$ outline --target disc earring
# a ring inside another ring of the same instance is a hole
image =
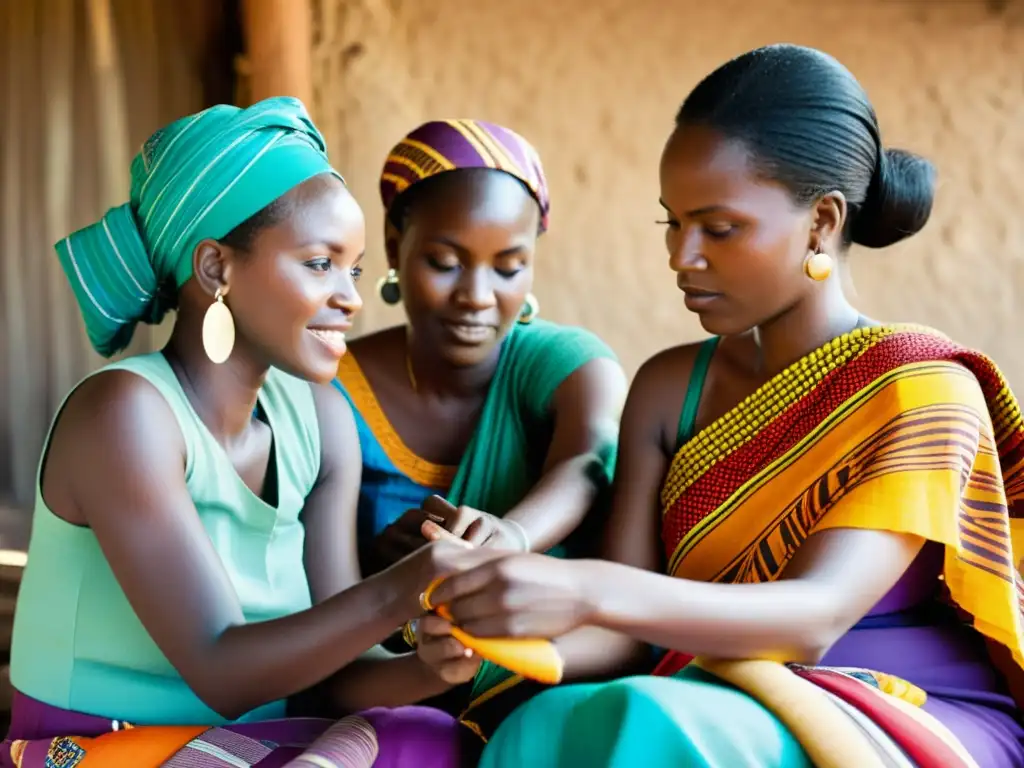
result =
[[[804,270],[806,275],[811,279],[818,282],[824,281],[831,275],[833,268],[833,258],[826,253],[810,251],[809,252],[804,262]]]
[[[217,365],[226,361],[232,352],[235,340],[235,326],[231,312],[224,302],[222,290],[218,288],[215,295],[215,300],[209,307],[204,316],[202,331],[202,342],[204,350],[210,360]]]
[[[382,301],[389,305],[397,305],[401,300],[401,292],[399,284],[398,272],[395,268],[390,268],[385,276],[378,281],[377,286],[377,290]]]

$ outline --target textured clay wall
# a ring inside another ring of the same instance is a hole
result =
[[[1024,325],[1024,222],[1019,211],[1024,198],[1024,15],[1019,2],[876,0],[809,2],[805,0],[718,0],[712,3],[654,0],[321,0],[317,5],[315,63],[317,116],[330,140],[333,156],[366,208],[371,232],[362,327],[367,330],[399,321],[399,311],[383,307],[372,291],[384,268],[377,175],[388,148],[417,122],[434,117],[477,117],[509,124],[535,142],[547,167],[553,195],[552,228],[542,242],[536,289],[545,316],[590,327],[613,344],[630,372],[659,348],[700,337],[701,329],[684,308],[667,265],[658,215],[657,161],[677,105],[698,79],[729,56],[770,41],[818,46],[838,57],[859,77],[877,107],[886,143],[927,154],[939,165],[941,183],[933,220],[921,235],[886,251],[853,251],[850,261],[851,287],[862,310],[880,319],[925,322],[993,355],[1024,394],[1024,354],[1017,331]]]

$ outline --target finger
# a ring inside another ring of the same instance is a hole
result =
[[[416,635],[418,643],[420,640],[427,641],[438,638],[446,637],[451,635],[452,624],[447,620],[433,614],[426,614],[417,620]]]
[[[376,541],[387,542],[417,539],[422,539],[419,522],[415,526],[411,526],[400,519],[390,524],[386,527],[377,535]]]
[[[494,527],[492,523],[484,517],[479,517],[470,523],[462,535],[461,538],[475,546],[481,546],[494,534]]]
[[[481,638],[535,638],[542,637],[544,633],[538,633],[532,626],[532,622],[528,623],[512,616],[507,615],[496,615],[467,622],[464,626],[460,625],[463,631],[472,637]]]
[[[471,658],[473,653],[458,640],[451,636],[437,638],[425,638],[422,642],[418,643],[417,652],[421,659],[429,664],[434,665],[446,662]]]
[[[403,513],[391,526],[403,531],[410,532],[417,531],[424,520],[427,519],[427,513],[423,510],[419,508],[412,508]]]
[[[494,550],[474,549],[474,553],[493,553],[497,556],[477,566],[469,565],[467,569],[449,576],[436,587],[431,597],[431,602],[435,605],[449,605],[460,599],[484,589],[495,580],[495,566],[500,556],[500,550]]]
[[[483,588],[445,603],[453,624],[463,629],[476,623],[497,621],[524,610],[529,610],[530,605],[509,605],[510,595],[503,589],[499,589],[492,583],[488,583]]]
[[[472,544],[451,533],[439,525],[427,519],[421,524],[420,529],[422,536],[428,541],[447,541],[466,548],[471,548]]]
[[[480,516],[476,511],[466,507],[459,507],[457,516],[449,519],[446,527],[451,533],[462,538],[467,530]]]
[[[434,494],[430,496],[423,502],[422,507],[424,512],[435,517],[441,518],[442,521],[454,520],[458,515],[458,508],[439,495]]]

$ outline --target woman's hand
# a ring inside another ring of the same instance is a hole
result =
[[[393,581],[395,589],[405,596],[405,619],[411,619],[423,613],[422,595],[433,582],[456,573],[474,568],[495,559],[506,557],[509,553],[499,550],[474,548],[471,544],[448,534],[436,540],[427,537],[425,529],[421,535],[426,543],[422,547],[374,577]],[[432,526],[442,531],[436,524],[428,521],[422,527]]]
[[[426,519],[439,523],[447,532],[475,546],[519,552],[529,551],[529,542],[525,531],[515,523],[467,506],[456,507],[440,496],[432,495],[423,502],[423,513]]]
[[[520,554],[498,558],[469,569],[461,569],[442,582],[431,595],[432,605],[446,605],[451,612],[454,624],[471,635],[482,637],[533,637],[556,638],[580,626],[587,625],[598,610],[597,596],[593,595],[586,561],[570,561],[537,554]]]
[[[417,656],[447,684],[455,686],[472,680],[480,666],[482,659],[451,635],[451,623],[437,616],[428,614],[416,621]]]
[[[429,518],[421,508],[408,509],[399,519],[389,525],[373,539],[371,554],[374,572],[390,566],[429,543],[421,532],[421,525]]]

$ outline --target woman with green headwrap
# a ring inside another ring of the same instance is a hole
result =
[[[131,201],[57,244],[57,253],[74,290],[93,346],[108,358],[126,347],[138,322],[158,323],[170,308],[178,310],[173,334],[164,350],[115,361],[78,384],[56,415],[40,464],[32,539],[15,619],[11,671],[15,694],[11,727],[0,766],[276,766],[297,758],[295,765],[453,766],[459,762],[461,727],[439,711],[413,707],[386,710],[388,684],[345,683],[346,668],[420,610],[417,597],[435,577],[495,555],[451,543],[434,543],[359,584],[353,523],[361,469],[358,438],[348,403],[329,386],[345,349],[345,333],[361,303],[355,284],[364,247],[363,213],[327,160],[323,139],[298,101],[276,97],[244,110],[222,105],[174,122],[150,137],[131,166]],[[377,707],[343,720],[285,719],[287,700],[320,685],[334,694],[334,706],[348,712]],[[400,673],[433,679],[433,672],[412,657]]]

